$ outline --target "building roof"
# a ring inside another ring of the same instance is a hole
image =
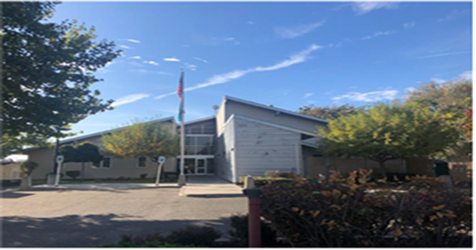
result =
[[[265,125],[282,129],[294,132],[301,134],[304,134],[312,136],[316,136],[316,134],[308,132],[308,131],[301,130],[294,128],[289,127],[268,122],[252,118],[248,117],[242,115],[232,114],[225,123],[225,125],[231,121],[232,119],[236,117],[237,118],[246,120],[258,123]]]
[[[311,120],[316,121],[327,124],[328,122],[327,120],[302,114],[296,112],[290,111],[287,110],[261,104],[253,102],[240,99],[235,97],[225,96],[223,99],[222,103],[227,101],[228,100],[234,101],[237,102],[256,107],[266,109],[273,111],[282,113],[298,117]]]
[[[80,140],[82,140],[95,137],[100,136],[104,134],[110,133],[114,131],[116,131],[121,130],[128,126],[123,126],[125,127],[121,127],[113,129],[103,131],[90,134],[86,135],[79,136],[62,140],[61,139],[60,144],[68,143]],[[165,122],[170,120],[171,122],[175,124],[175,120],[173,116],[165,118],[150,121],[146,123],[150,123],[159,122],[157,123]]]
[[[188,125],[192,124],[206,121],[211,120],[216,118],[215,114],[214,116],[212,116],[208,117],[195,120],[189,121],[184,123],[184,125]],[[177,125],[180,126],[180,124]]]

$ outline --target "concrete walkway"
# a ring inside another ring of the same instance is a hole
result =
[[[150,183],[100,183],[96,184],[61,184],[57,187],[50,185],[36,185],[32,187],[31,191],[50,190],[91,190],[102,191],[123,190],[136,189],[159,188],[178,188],[177,183],[165,183],[157,185]]]
[[[244,197],[242,192],[242,188],[236,185],[226,181],[216,176],[189,176],[188,179],[187,184],[180,189],[179,196],[192,197]]]

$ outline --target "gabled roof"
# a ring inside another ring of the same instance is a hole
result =
[[[101,135],[110,133],[114,131],[118,131],[123,129],[128,126],[123,126],[125,127],[121,127],[104,131],[94,133],[86,135],[79,136],[62,140],[61,139],[60,144],[68,143],[80,140],[84,140],[90,138],[101,136]],[[148,123],[153,123],[157,122],[158,123],[165,122],[170,120],[173,124],[175,124],[175,120],[173,116],[165,118],[162,119],[154,120],[147,122]]]
[[[297,133],[304,134],[312,136],[316,136],[316,134],[306,131],[288,127],[287,126],[279,125],[277,124],[264,121],[248,117],[242,115],[232,114],[225,123],[224,125],[225,125],[231,121],[232,119],[236,117],[237,118],[254,122],[269,126],[274,127],[285,130],[291,131]]]
[[[192,124],[206,121],[215,119],[216,117],[215,115],[213,116],[208,117],[195,120],[186,122],[185,121],[184,125],[188,125]],[[177,125],[180,126],[180,124]]]
[[[223,99],[222,104],[228,100],[234,101],[240,103],[256,107],[269,110],[286,114],[302,118],[316,121],[327,124],[328,122],[329,121],[323,119],[306,115],[295,112],[282,109],[257,103],[240,99],[235,97],[225,96]]]

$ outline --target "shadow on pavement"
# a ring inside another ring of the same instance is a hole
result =
[[[21,198],[33,195],[34,194],[29,193],[23,194],[25,193],[13,192],[5,192],[7,193],[2,193],[0,196],[0,198],[5,198],[12,199]]]
[[[221,218],[218,220],[177,220],[159,221],[141,220],[141,217],[137,217],[125,215],[109,214],[92,214],[84,216],[71,215],[60,217],[44,218],[22,217],[2,217],[2,232],[1,247],[90,247],[117,243],[120,239],[121,235],[126,234],[137,236],[155,233],[159,233],[165,235],[171,231],[183,228],[189,225],[206,226],[211,226],[222,233],[226,233],[229,229],[229,218]]]

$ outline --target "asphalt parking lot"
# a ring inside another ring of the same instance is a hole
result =
[[[47,189],[43,190],[7,192],[2,194],[1,241],[3,247],[89,247],[118,242],[122,234],[143,235],[150,233],[159,233],[166,234],[171,231],[182,228],[188,225],[205,225],[212,226],[223,233],[229,232],[229,217],[234,214],[247,212],[247,198],[238,196],[202,197],[184,197],[178,196],[179,189],[175,187],[159,187],[159,188],[120,190],[61,190]]]

